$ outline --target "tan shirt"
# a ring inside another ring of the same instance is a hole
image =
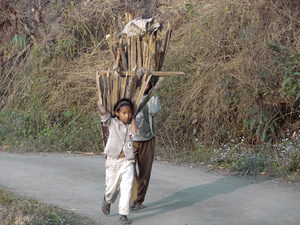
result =
[[[104,153],[108,156],[115,159],[118,159],[123,149],[123,151],[126,159],[131,160],[129,159],[134,159],[133,142],[133,136],[134,136],[131,131],[131,124],[125,124],[117,119],[118,118],[112,118],[108,113],[105,115],[101,115],[101,123],[102,121],[104,126],[108,127],[109,132],[109,136],[105,148]]]

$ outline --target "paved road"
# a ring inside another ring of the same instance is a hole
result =
[[[145,204],[147,208],[132,212],[129,217],[133,224],[144,225],[218,225],[226,224],[239,225],[253,224],[258,225],[300,225],[300,187],[296,185],[277,183],[268,179],[245,177],[225,176],[219,173],[209,171],[208,167],[194,168],[173,165],[168,162],[154,162],[151,181]],[[105,158],[99,155],[91,156],[59,154],[23,154],[0,152],[0,188],[47,203],[88,216],[99,224],[117,224],[118,215],[117,202],[112,205],[111,213],[108,217],[102,214],[101,207],[105,185]]]

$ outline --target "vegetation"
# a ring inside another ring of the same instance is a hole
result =
[[[0,224],[7,225],[5,224],[26,225],[28,224],[33,225],[45,224],[58,225],[90,225],[96,224],[87,218],[76,215],[71,211],[63,210],[37,201],[32,199],[27,199],[15,196],[9,192],[0,189]]]
[[[30,0],[0,0],[1,7],[0,20],[0,74],[1,78],[0,89],[0,145],[24,151],[88,151],[99,152],[103,150],[98,116],[95,106],[97,95],[95,80],[96,70],[112,66],[113,60],[106,45],[105,36],[114,32],[117,25],[116,18],[123,17],[125,12],[134,12],[135,16],[148,14],[159,15],[162,25],[170,23],[173,30],[169,49],[164,63],[163,70],[186,72],[186,76],[167,78],[159,93],[163,109],[156,119],[157,135],[157,157],[178,162],[205,163],[247,174],[264,173],[270,175],[284,177],[294,181],[299,180],[299,170],[300,154],[298,149],[300,88],[299,80],[300,70],[299,47],[300,43],[299,34],[300,19],[298,14],[300,7],[296,1],[272,0],[267,1],[261,0],[256,1],[246,0],[199,1],[191,0],[187,5],[181,1],[167,1],[161,5],[145,5],[144,1],[70,1],[32,1],[36,7],[29,4]]]

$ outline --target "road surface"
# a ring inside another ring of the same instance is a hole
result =
[[[300,187],[294,184],[278,183],[266,178],[224,176],[224,174],[215,172],[204,166],[193,168],[189,166],[180,166],[160,161],[154,161],[151,180],[145,202],[146,209],[131,212],[130,217],[132,224],[145,225],[218,225],[226,224],[239,225],[300,225]],[[105,157],[100,155],[46,154],[42,153],[38,154],[28,153],[24,154],[16,153],[0,152],[0,188],[25,197],[34,198],[39,201],[57,206],[91,218],[99,225],[118,224],[118,201],[111,206],[111,213],[108,217],[101,212],[101,206],[105,185]]]

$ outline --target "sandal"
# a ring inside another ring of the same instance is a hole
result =
[[[105,195],[104,198],[102,205],[102,211],[105,215],[109,215],[110,211],[110,205],[112,205],[106,202]]]
[[[126,215],[121,215],[121,217],[119,219],[120,223],[123,224],[130,224],[131,222],[127,217]]]
[[[136,203],[135,205],[135,209],[143,209],[146,207],[141,203]]]
[[[136,203],[134,202],[130,202],[130,210],[133,210],[135,207]]]

